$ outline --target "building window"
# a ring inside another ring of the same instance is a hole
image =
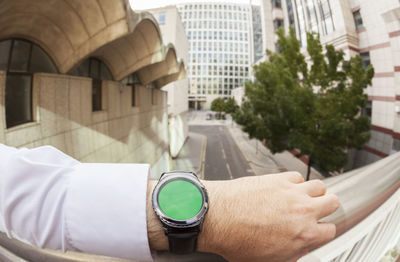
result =
[[[57,73],[57,70],[54,64],[48,55],[38,46],[29,41],[18,39],[13,39],[0,42],[0,70],[3,70],[7,72],[5,94],[6,124],[8,129],[15,126],[33,121],[32,98],[32,86],[33,74],[37,72]]]
[[[113,80],[112,74],[106,65],[100,60],[96,58],[89,58],[83,62],[76,68],[69,73],[72,75],[79,76],[88,77],[92,78],[92,111],[100,111],[103,109],[102,102],[102,80]]]
[[[273,8],[281,8],[282,7],[281,2],[281,0],[272,0],[272,4]]]
[[[367,101],[367,102],[366,106],[362,109],[362,114],[364,117],[364,115],[369,117],[371,120],[372,112],[372,101]]]
[[[358,10],[353,13],[355,24],[357,30],[364,28],[363,21],[361,15],[360,10]]]
[[[158,17],[158,21],[160,25],[164,25],[166,21],[166,17],[165,13],[160,13]]]
[[[283,20],[277,19],[275,20],[274,21],[274,29],[277,30],[281,27],[283,26]]]
[[[332,33],[335,29],[332,14],[330,3],[330,0],[318,0],[318,4],[321,18],[322,22],[322,26],[323,34],[326,35]]]
[[[132,107],[133,107],[137,106],[136,101],[136,86],[134,85],[132,85],[131,94],[131,99]]]
[[[137,97],[136,90],[137,90],[136,85],[142,85],[142,84],[136,74],[132,74],[128,76],[121,81],[124,84],[128,86],[131,86],[131,103],[132,107],[133,107],[137,106],[137,102],[136,95]]]
[[[289,24],[291,26],[294,28],[295,26],[294,9],[293,10],[292,0],[288,0],[287,3],[287,9]]]
[[[307,15],[309,24],[309,28],[314,32],[318,32],[319,33],[318,21],[315,7],[314,2],[313,0],[306,0],[305,2],[307,9]]]
[[[98,79],[92,79],[92,111],[101,111],[102,109],[102,81]]]
[[[370,57],[370,53],[368,52],[363,52],[365,53],[360,53],[361,58],[362,60],[362,64],[365,68],[369,66],[371,64]]]

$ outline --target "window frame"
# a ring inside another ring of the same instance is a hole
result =
[[[35,43],[29,40],[21,38],[13,38],[9,39],[5,39],[0,42],[10,41],[10,44],[6,59],[7,63],[5,66],[5,70],[6,74],[4,102],[5,112],[5,121],[6,129],[8,129],[25,124],[35,122],[35,112],[33,107],[34,105],[33,82],[34,74],[40,72],[32,72],[31,65],[32,67],[32,58],[33,48],[36,47],[41,50],[46,57],[52,64],[52,68],[51,72],[43,71],[43,73],[58,73],[58,69],[52,58],[42,47]],[[23,107],[29,110],[29,117],[25,120],[15,120],[17,121],[8,120],[7,115],[7,106],[11,101],[7,101],[7,91],[8,87],[7,82],[9,76],[29,76],[29,104],[25,107],[24,103]],[[26,68],[23,70],[15,70],[11,69],[11,64],[16,41],[23,42],[29,44],[29,50],[26,58],[27,62]]]
[[[33,103],[33,74],[28,72],[13,72],[7,71],[7,74],[5,86],[5,93],[7,93],[7,82],[8,76],[29,76],[30,80],[29,91],[29,103],[28,107],[30,108],[29,113],[29,119],[27,120],[16,121],[11,124],[7,118],[7,101],[6,96],[5,94],[4,99],[5,105],[4,103],[6,128],[8,129],[21,125],[29,123],[35,122],[34,116]]]
[[[353,12],[353,17],[356,29],[357,30],[363,29],[365,28],[361,13],[360,11],[362,10],[359,9]]]
[[[165,25],[166,23],[166,16],[165,12],[161,12],[163,13],[159,13],[158,16],[158,23],[161,25]]]
[[[361,58],[362,62],[362,66],[365,68],[366,68],[371,64],[371,60],[370,53],[368,50],[367,52],[363,52],[359,54]],[[368,60],[366,59],[364,58],[368,58]]]

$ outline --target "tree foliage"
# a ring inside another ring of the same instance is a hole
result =
[[[245,89],[245,101],[238,112],[234,115],[235,119],[251,137],[266,141],[266,146],[274,153],[295,149],[299,150],[301,155],[306,155],[312,163],[327,171],[339,170],[344,167],[347,161],[346,149],[355,148],[361,148],[369,139],[370,121],[368,117],[360,115],[361,110],[365,107],[367,100],[364,90],[370,84],[374,74],[374,70],[371,65],[367,68],[363,67],[361,57],[355,56],[346,61],[343,51],[338,51],[331,45],[322,46],[317,35],[309,33],[307,37],[307,47],[308,59],[302,54],[299,42],[292,27],[287,36],[282,28],[277,31],[281,53],[267,52],[269,60],[254,67],[256,81],[247,83]]]
[[[214,99],[211,104],[211,110],[216,112],[220,112],[219,113],[224,111],[225,109],[225,102],[223,98],[219,97],[215,99]]]
[[[232,114],[236,112],[238,110],[238,106],[234,98],[232,97],[230,98],[228,98],[225,102],[224,108],[224,112],[228,114]]]

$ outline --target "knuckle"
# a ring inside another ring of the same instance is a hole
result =
[[[296,181],[299,182],[304,182],[304,179],[302,175],[298,172],[290,172],[291,177]]]
[[[314,182],[316,185],[317,186],[322,189],[325,189],[326,191],[326,185],[323,181],[319,180],[314,180]]]
[[[310,204],[309,204],[301,203],[303,204],[299,204],[295,209],[295,212],[298,214],[306,215],[307,214],[314,213],[315,211],[315,207]]]
[[[299,237],[302,242],[309,243],[315,242],[317,240],[318,236],[315,231],[311,230],[305,230],[300,233]]]
[[[325,228],[325,233],[324,231],[322,235],[325,236],[327,242],[328,241],[329,241],[333,239],[336,235],[336,225],[334,224],[327,224]]]

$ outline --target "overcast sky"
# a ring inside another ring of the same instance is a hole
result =
[[[232,3],[247,4],[251,1],[249,0],[130,0],[131,5],[134,10],[141,10],[160,7],[169,5],[173,5],[181,3],[190,2],[223,2]],[[255,4],[259,5],[259,0],[252,0],[253,4]]]

